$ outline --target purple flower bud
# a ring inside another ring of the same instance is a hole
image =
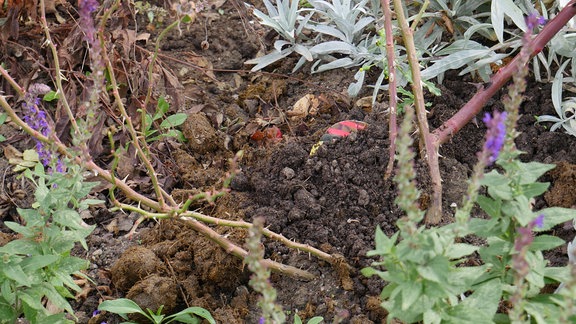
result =
[[[487,164],[489,165],[497,159],[501,149],[504,143],[506,132],[505,119],[506,121],[507,113],[505,112],[500,113],[498,112],[494,112],[493,117],[486,113],[483,119],[483,121],[488,128],[486,135],[486,141],[484,145],[484,150],[488,152],[488,159]]]
[[[543,25],[548,21],[543,17],[536,13],[532,13],[525,18],[527,27],[531,31],[535,28],[541,25]]]
[[[540,214],[538,217],[531,221],[530,226],[535,227],[542,228],[544,224],[543,222],[544,220],[544,214]]]
[[[101,313],[101,311],[99,310],[94,310],[92,314],[92,317],[94,317]]]

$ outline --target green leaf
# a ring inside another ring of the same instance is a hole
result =
[[[521,226],[526,226],[530,222],[536,217],[531,209],[530,203],[527,197],[520,195],[521,196],[516,196],[514,200],[504,202],[502,209],[502,213],[511,217],[515,219],[519,222]]]
[[[43,96],[43,101],[50,102],[59,98],[59,94],[57,92],[53,91],[50,91]]]
[[[421,296],[422,292],[422,284],[419,282],[408,282],[401,285],[402,289],[401,293],[402,297],[402,303],[401,308],[403,311],[406,310],[413,305],[416,300]]]
[[[477,218],[471,218],[468,224],[468,229],[477,235],[482,237],[495,236],[499,235],[501,231],[498,226],[499,220],[495,218],[489,220]]]
[[[531,162],[525,163],[520,161],[518,164],[519,169],[518,172],[518,176],[520,180],[519,184],[530,184],[535,182],[543,175],[548,171],[556,167],[554,164],[547,164],[536,162]]]
[[[180,314],[183,312],[179,312],[166,318],[171,319],[166,322],[166,323],[170,323],[174,321],[176,321],[189,324],[199,324],[202,322],[199,318],[188,313]]]
[[[483,195],[479,195],[477,199],[477,202],[481,209],[485,211],[490,217],[495,218],[500,218],[501,216],[501,211],[502,201],[500,200],[496,200],[489,197]]]
[[[379,226],[377,226],[375,236],[375,243],[376,247],[375,250],[369,251],[367,252],[367,256],[385,255],[392,253],[395,247],[395,244],[399,235],[399,232],[396,232],[392,237],[388,238],[384,232],[383,232]]]
[[[0,125],[5,123],[5,122],[7,119],[8,115],[5,113],[0,113]]]
[[[66,299],[62,297],[63,296],[59,293],[58,293],[54,286],[50,285],[50,284],[46,282],[42,284],[41,289],[42,293],[47,297],[49,301],[57,307],[61,309],[64,309],[71,314],[73,314],[74,313],[72,308]]]
[[[438,283],[444,283],[450,267],[448,260],[442,256],[437,256],[431,260],[427,265],[417,267],[417,271],[420,276],[427,280]]]
[[[525,197],[529,199],[540,195],[544,193],[548,188],[550,184],[548,183],[534,182],[536,183],[532,183],[521,185],[521,189]]]
[[[158,100],[157,107],[156,111],[153,117],[153,121],[155,121],[159,119],[167,113],[169,109],[169,104],[162,95]]]
[[[135,302],[129,299],[123,298],[118,298],[120,299],[103,301],[98,307],[98,310],[106,311],[117,314],[123,314],[138,313],[143,315],[148,316]]]
[[[25,273],[30,273],[47,266],[54,263],[60,259],[60,257],[55,255],[36,255],[24,259],[20,264],[22,269]]]
[[[30,279],[24,272],[22,268],[18,265],[10,263],[11,264],[4,264],[2,268],[1,269],[2,273],[8,278],[15,281],[18,285],[23,286],[29,287],[31,283],[32,283]]]
[[[535,227],[533,231],[546,231],[559,224],[561,224],[567,221],[576,219],[576,210],[567,208],[555,207],[550,207],[552,208],[547,208],[539,211],[538,214],[544,214],[543,225],[541,228]]]
[[[479,310],[486,315],[490,319],[495,315],[498,309],[499,303],[502,296],[502,287],[500,279],[494,279],[482,283],[476,288],[472,294],[461,303],[471,308]]]
[[[496,186],[507,185],[511,182],[510,181],[507,177],[499,173],[495,170],[493,170],[488,173],[484,174],[484,175],[480,181],[480,184],[486,186]]]
[[[307,321],[307,324],[318,324],[322,322],[323,321],[324,321],[323,317],[319,316],[317,316],[312,318]]]
[[[171,128],[179,126],[183,124],[187,118],[187,114],[183,113],[177,113],[167,117],[160,125],[160,128],[167,129],[167,128]]]
[[[211,324],[216,324],[215,320],[214,320],[209,311],[201,307],[189,307],[178,313],[176,314],[185,313],[193,314],[206,320]]]
[[[552,303],[541,303],[528,301],[523,304],[523,307],[526,311],[529,314],[533,317],[536,323],[557,323],[558,316],[560,311],[560,309]]]
[[[511,200],[514,198],[514,194],[511,187],[507,184],[503,185],[492,185],[488,186],[488,192],[491,197],[498,200]]]
[[[557,282],[566,282],[572,279],[572,277],[570,273],[570,269],[567,267],[546,267],[543,272],[543,275],[547,278],[551,279]]]
[[[460,243],[454,243],[448,247],[445,256],[451,260],[460,258],[469,255],[473,253],[479,249],[479,247],[468,244]]]
[[[535,237],[533,242],[530,244],[529,249],[531,251],[542,251],[549,250],[562,245],[566,243],[565,242],[564,240],[558,237],[549,235],[540,235]]]

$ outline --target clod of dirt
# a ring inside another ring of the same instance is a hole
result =
[[[165,267],[159,258],[150,250],[141,246],[133,246],[126,250],[115,264],[111,268],[112,281],[115,287],[122,291],[126,291],[132,288],[136,283],[138,281],[152,274],[161,272],[165,272]]]
[[[0,232],[0,246],[4,246],[5,245],[11,241],[13,240],[13,235],[6,233]]]
[[[550,171],[550,175],[553,179],[554,186],[546,193],[544,197],[547,203],[551,206],[557,206],[567,208],[573,208],[576,204],[576,186],[574,185],[576,182],[576,165],[561,161],[557,164],[556,168]]]
[[[187,139],[187,146],[193,153],[203,154],[217,150],[219,146],[220,141],[216,131],[212,126],[207,117],[201,113],[189,114],[182,127],[183,136]]]
[[[129,291],[126,297],[134,301],[143,309],[149,309],[155,312],[163,305],[162,314],[171,314],[176,306],[177,294],[175,294],[178,288],[175,282],[171,278],[160,276],[155,274],[150,276],[149,276],[135,284]],[[132,317],[131,319],[141,323],[147,322],[141,315]]]

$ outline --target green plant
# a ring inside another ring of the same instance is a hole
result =
[[[3,125],[5,123],[8,116],[6,113],[0,113],[0,125]],[[6,140],[6,138],[2,135],[0,135],[0,142],[2,142]]]
[[[522,101],[521,93],[525,90],[526,63],[531,49],[527,47],[521,51],[521,68],[516,74],[508,96],[504,101],[506,112],[485,116],[484,121],[488,128],[485,143],[473,172],[468,191],[455,215],[455,223],[435,228],[428,228],[418,225],[424,214],[413,202],[418,200],[419,194],[414,181],[415,175],[413,164],[414,154],[410,149],[412,142],[410,134],[414,110],[408,109],[401,127],[397,147],[398,171],[394,179],[400,191],[396,203],[408,214],[397,222],[399,231],[389,238],[377,227],[375,239],[377,247],[367,256],[378,256],[382,259],[372,265],[385,268],[381,271],[373,267],[363,269],[362,273],[368,276],[377,275],[388,283],[381,293],[382,305],[389,313],[388,322],[395,318],[408,323],[472,322],[477,323],[507,322],[520,323],[532,318],[539,324],[556,320],[559,313],[570,312],[572,308],[566,309],[567,301],[576,297],[567,293],[563,296],[540,293],[546,283],[557,283],[570,280],[570,267],[549,267],[541,252],[564,244],[563,240],[550,235],[533,236],[532,232],[546,231],[557,225],[576,218],[576,213],[570,209],[550,207],[536,212],[532,210],[531,201],[545,191],[549,184],[536,181],[546,172],[555,166],[534,162],[523,162],[518,159],[519,153],[514,144],[519,105]],[[476,201],[489,218],[470,218],[471,210]],[[486,243],[480,246],[462,242],[468,237],[482,238]],[[484,168],[496,162],[501,171],[493,170],[484,174]],[[508,314],[497,312],[505,302],[509,302]],[[485,186],[487,195],[478,195],[480,186]],[[467,262],[476,258],[478,266],[468,266]],[[537,17],[531,17],[529,23],[534,25]]]
[[[189,307],[175,314],[169,315],[167,316],[162,313],[162,306],[155,312],[149,309],[145,311],[140,308],[134,301],[125,298],[121,298],[114,300],[109,300],[102,302],[97,309],[101,311],[106,311],[120,315],[123,319],[128,320],[128,314],[139,314],[147,318],[150,322],[155,324],[177,322],[196,324],[200,324],[203,318],[212,324],[216,323],[212,316],[206,309],[199,307]],[[138,324],[135,322],[123,322],[126,324]]]
[[[64,311],[73,314],[72,308],[65,298],[74,298],[69,289],[79,292],[80,288],[72,279],[70,275],[85,276],[79,271],[86,268],[89,262],[69,254],[78,241],[87,250],[85,238],[91,233],[94,227],[86,225],[82,220],[78,211],[87,209],[89,205],[101,202],[84,198],[97,183],[84,182],[81,167],[70,165],[65,173],[56,172],[46,173],[43,165],[38,162],[33,170],[28,169],[24,171],[24,176],[32,181],[36,187],[34,196],[36,200],[31,209],[18,209],[18,213],[23,220],[23,224],[12,222],[4,222],[6,226],[21,236],[0,248],[1,263],[0,270],[0,323],[13,323],[22,316],[34,323],[57,323],[66,322]],[[54,313],[55,308],[61,313]]]
[[[183,124],[188,116],[184,113],[176,113],[164,118],[169,109],[169,104],[163,96],[158,99],[157,107],[154,115],[146,114],[144,134],[147,142],[154,142],[164,138],[172,137],[177,139],[178,141],[183,142],[186,140],[181,131],[174,128]],[[153,128],[156,122],[161,119],[163,119],[157,127],[157,129]]]

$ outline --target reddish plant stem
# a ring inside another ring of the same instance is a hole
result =
[[[491,79],[486,88],[482,87],[457,113],[432,132],[436,147],[438,147],[448,141],[475,116],[477,115],[489,99],[497,93],[510,79],[513,75],[521,66],[520,54],[518,54],[507,66],[499,70]],[[540,33],[527,44],[532,50],[530,58],[540,53],[545,46],[576,14],[576,0],[572,0],[564,9],[559,12],[557,16],[546,24]]]
[[[397,130],[397,93],[396,82],[395,61],[392,25],[392,14],[390,6],[390,0],[381,0],[381,4],[384,12],[384,23],[386,42],[386,49],[389,80],[389,138],[390,142],[389,151],[389,161],[385,173],[385,179],[387,179],[391,176],[393,169],[395,158]]]

